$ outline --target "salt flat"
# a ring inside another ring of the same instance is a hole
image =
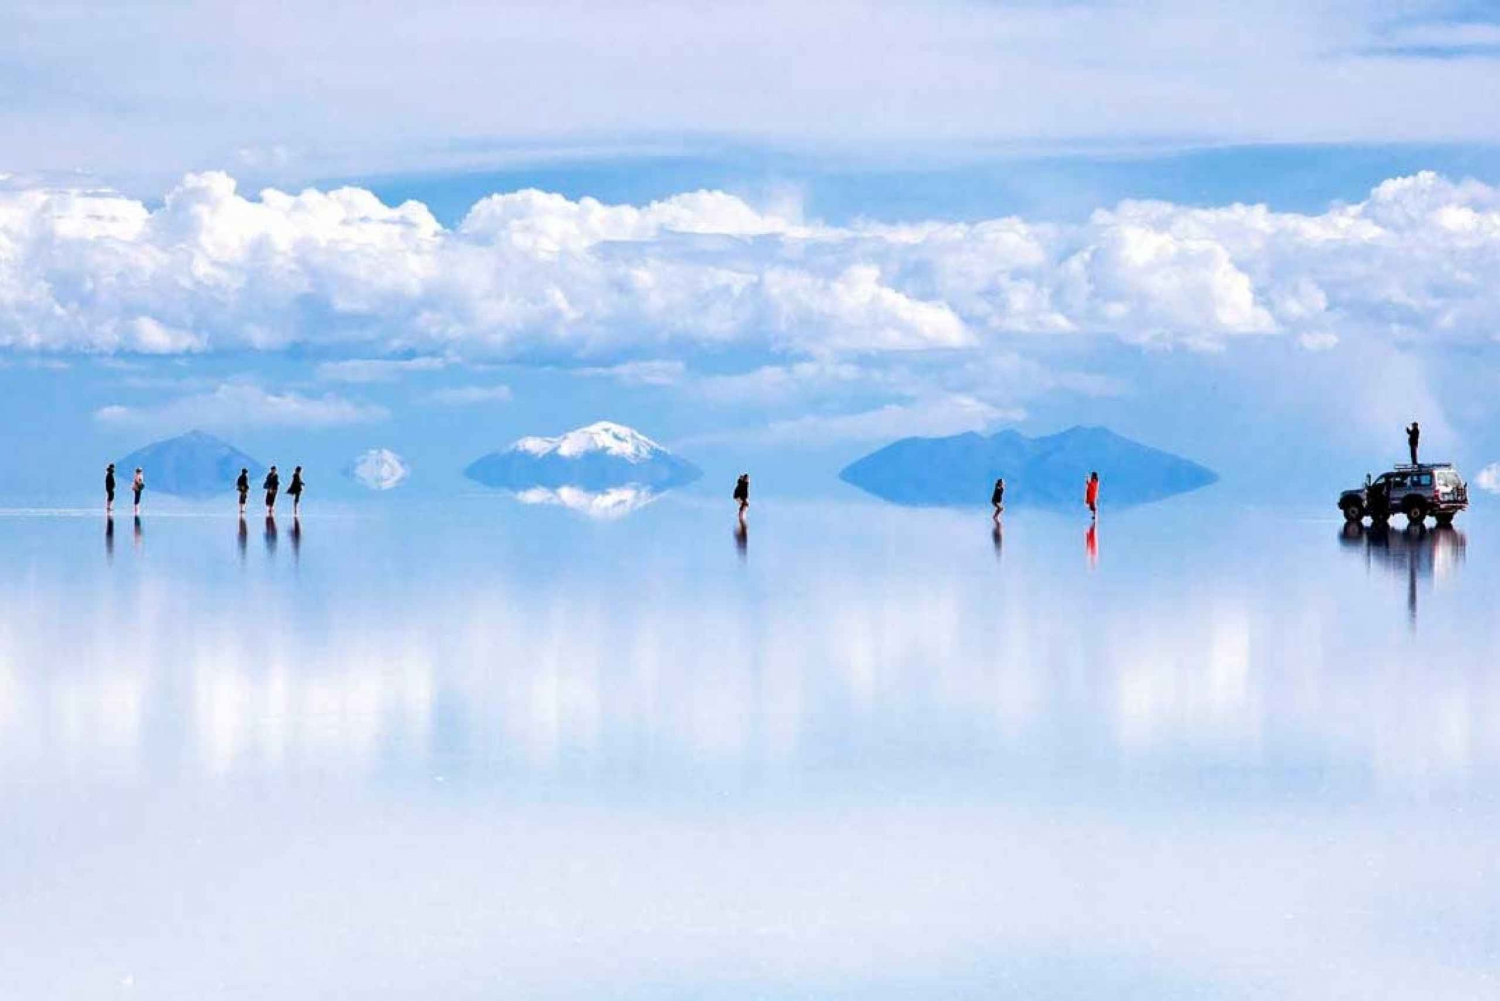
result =
[[[1345,537],[1335,511],[1237,511],[1209,495],[1104,515],[1091,541],[1086,518],[1018,509],[996,539],[986,513],[758,501],[745,539],[735,537],[732,509],[669,495],[614,521],[478,498],[440,504],[313,511],[299,525],[216,515],[115,520],[22,511],[0,520],[0,836],[0,997],[49,998],[577,997],[1478,998],[1493,994],[1500,962],[1495,790],[1500,773],[1496,519],[1485,508],[1463,516],[1459,531]]]

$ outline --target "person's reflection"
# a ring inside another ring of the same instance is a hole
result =
[[[748,525],[742,514],[734,531],[737,551],[741,562],[746,561],[748,556]]]
[[[1003,541],[1003,530],[1001,525],[997,519],[993,525],[991,535],[996,559],[999,561],[1002,555]]]
[[[1098,539],[1097,522],[1092,522],[1086,532],[1086,552],[1090,570],[1098,566]]]
[[[106,518],[105,540],[106,554],[107,562],[112,563],[114,552],[114,520],[112,516]]]
[[[139,515],[136,515],[133,520],[133,542],[134,548],[138,551],[142,548],[143,540],[142,521]]]
[[[276,550],[277,538],[277,528],[274,516],[268,514],[265,519],[264,534],[265,546],[268,556],[274,556]]]
[[[294,515],[293,522],[290,532],[290,536],[294,566],[299,564],[301,535],[300,518]]]
[[[245,518],[241,516],[238,521],[237,540],[238,553],[240,561],[243,564],[246,558],[248,541],[248,526]]]

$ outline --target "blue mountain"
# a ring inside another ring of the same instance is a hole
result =
[[[149,491],[192,498],[206,497],[231,491],[241,468],[248,468],[252,478],[259,478],[266,468],[255,459],[218,438],[199,430],[194,430],[180,436],[152,443],[116,461],[120,485],[126,486],[135,467],[143,468]]]
[[[556,437],[523,437],[504,449],[479,458],[465,469],[465,476],[481,484],[519,492],[540,488],[554,490],[565,486],[591,492],[632,485],[659,491],[694,481],[702,474],[697,468],[631,428],[609,422],[599,422]]]
[[[1081,505],[1085,481],[1091,471],[1098,471],[1102,482],[1101,499],[1105,504],[1126,505],[1146,503],[1194,490],[1217,481],[1217,474],[1197,463],[1122,437],[1102,427],[1074,427],[1054,435],[1032,438],[1010,429],[988,436],[972,432],[945,438],[906,438],[851,463],[840,473],[840,479],[883,499],[910,506],[987,505],[996,477],[1006,479],[1006,502],[1042,506]]]

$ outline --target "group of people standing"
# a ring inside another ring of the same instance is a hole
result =
[[[1084,502],[1091,514],[1091,519],[1097,519],[1100,481],[1097,471],[1092,471],[1085,484]],[[1004,506],[1005,482],[1003,478],[997,478],[992,493],[991,502],[994,509],[993,519],[998,525]]]
[[[274,508],[280,488],[280,477],[276,466],[272,465],[269,469],[262,485],[265,495],[266,514],[269,518],[274,515]],[[293,518],[300,516],[300,502],[305,486],[302,474],[302,466],[295,467],[286,492],[293,499]],[[244,515],[250,490],[250,481],[247,467],[242,469],[236,482],[239,502],[239,514]]]
[[[276,465],[271,465],[263,482],[267,518],[273,516],[276,502],[280,489],[280,478]],[[301,465],[295,467],[286,492],[293,500],[293,518],[300,517],[300,503],[305,487]],[[242,468],[236,482],[240,516],[244,516],[251,486],[248,468]],[[116,490],[115,463],[108,463],[105,474],[106,514],[112,516]],[[140,467],[135,467],[132,484],[134,514],[138,517],[140,513],[141,496],[145,488],[144,470]]]

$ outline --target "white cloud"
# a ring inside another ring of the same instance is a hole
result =
[[[445,387],[434,391],[429,397],[435,402],[447,406],[465,406],[497,402],[509,402],[513,395],[509,387],[503,384],[491,386],[477,386]]]
[[[1338,345],[1339,339],[1337,335],[1324,331],[1320,332],[1310,331],[1299,336],[1299,344],[1305,349],[1311,351],[1323,351],[1330,350]]]
[[[386,206],[369,192],[350,188],[244,198],[223,173],[188,176],[156,209],[108,192],[26,187],[0,189],[0,347],[51,352],[174,352],[311,347],[327,352],[417,354],[416,359],[327,362],[317,370],[327,380],[372,381],[484,357],[606,358],[645,355],[659,360],[585,367],[584,372],[657,385],[678,376],[667,353],[735,347],[794,361],[892,353],[983,353],[996,338],[1111,336],[1128,343],[1220,349],[1240,338],[1290,337],[1313,350],[1356,339],[1485,340],[1500,320],[1500,189],[1423,174],[1383,182],[1364,201],[1315,214],[1279,213],[1262,206],[1186,207],[1160,202],[1125,202],[1071,226],[1004,218],[975,223],[825,226],[804,222],[795,207],[764,211],[724,192],[691,192],[639,207],[526,191],[486,198],[454,230],[444,229],[421,203]]]
[[[156,407],[134,407],[114,404],[101,407],[94,414],[99,422],[115,425],[161,427],[211,427],[232,428],[252,426],[317,427],[348,425],[383,420],[389,415],[383,408],[351,401],[331,394],[311,398],[294,392],[274,393],[250,382],[225,382],[210,391],[183,396]]]
[[[584,367],[572,370],[578,375],[608,378],[628,386],[670,386],[680,383],[687,374],[686,365],[680,360],[651,359],[627,362],[605,367]]]
[[[1475,485],[1488,493],[1500,494],[1500,463],[1491,463],[1480,470],[1474,478]]]
[[[349,473],[359,483],[372,490],[383,491],[392,489],[408,478],[411,470],[401,456],[391,450],[383,448],[373,448],[356,457],[351,465]]]
[[[420,357],[409,359],[351,359],[319,363],[316,370],[318,377],[325,380],[360,384],[394,381],[407,373],[440,371],[452,363],[447,359],[435,357]]]
[[[784,443],[800,445],[852,442],[883,442],[911,436],[946,436],[971,431],[984,431],[997,425],[1026,419],[1026,412],[1019,408],[1003,409],[970,396],[950,395],[849,413],[811,415],[772,422],[763,427],[693,436],[675,444],[682,446],[752,441],[764,443]]]

